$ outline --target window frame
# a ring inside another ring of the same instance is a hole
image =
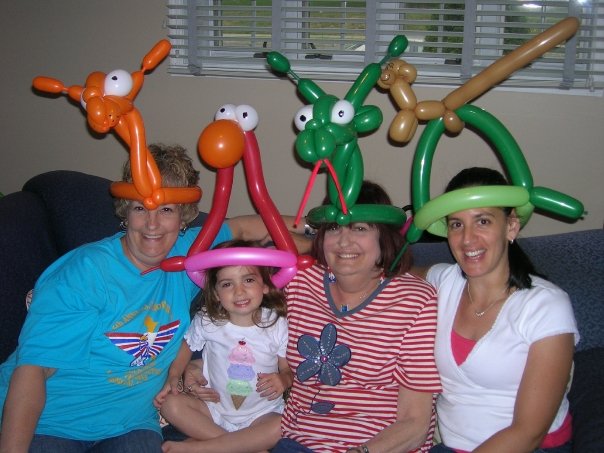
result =
[[[419,72],[415,85],[461,85],[501,56],[501,52],[507,52],[519,46],[507,44],[504,40],[523,42],[538,34],[502,33],[515,25],[507,18],[526,17],[536,23],[517,22],[519,30],[527,26],[541,31],[553,24],[552,20],[573,16],[580,18],[581,26],[576,35],[502,82],[499,86],[531,90],[548,89],[557,91],[601,93],[604,88],[604,8],[598,0],[586,5],[577,0],[564,2],[558,1],[525,2],[516,0],[498,1],[459,0],[416,2],[384,1],[349,2],[330,0],[321,3],[334,3],[334,15],[350,10],[351,18],[332,19],[333,24],[341,22],[342,41],[323,40],[341,46],[355,40],[353,33],[363,30],[365,41],[356,40],[357,47],[323,51],[312,49],[313,39],[308,36],[319,36],[321,17],[313,18],[313,0],[247,0],[249,8],[245,11],[235,6],[223,7],[230,0],[168,0],[167,25],[172,46],[168,71],[173,74],[208,76],[274,78],[266,62],[265,53],[274,49],[287,56],[298,75],[318,80],[339,81],[353,80],[367,64],[383,60],[389,41],[397,34],[404,34],[410,39],[410,46],[401,58],[414,65]],[[240,15],[242,25],[255,19],[247,44],[245,32],[241,41],[234,31],[233,48],[218,45],[228,40],[227,24],[236,22],[223,19],[229,14],[237,15],[249,11],[249,16]],[[441,17],[432,34],[444,42],[431,43],[426,30],[415,33],[410,27],[421,27],[421,20],[407,20],[414,11],[419,17],[423,11]],[[541,13],[526,15],[506,11],[503,7],[533,4],[541,8]],[[362,25],[358,7],[340,7],[348,3],[364,4],[364,21]],[[460,54],[447,54],[441,50],[446,47],[450,49],[459,48]],[[418,5],[417,10],[398,8],[402,5]],[[220,9],[222,20],[211,18]],[[401,24],[409,28],[406,32],[399,31]],[[422,52],[426,48],[435,48],[433,53]],[[419,5],[437,5],[434,10]],[[445,38],[462,42],[445,42]],[[194,41],[188,36],[198,36]],[[347,32],[348,25],[354,32]]]

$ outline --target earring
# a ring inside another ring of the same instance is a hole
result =
[[[122,220],[119,226],[122,231],[126,231],[128,226],[128,224],[127,220]]]
[[[329,283],[335,283],[336,281],[336,277],[334,273],[332,272],[330,268],[327,269],[328,273],[328,279]]]
[[[509,242],[510,246],[511,245],[514,243],[514,239],[511,239]]]
[[[179,232],[179,237],[183,237],[187,229],[187,225],[185,224],[186,225],[182,227]]]

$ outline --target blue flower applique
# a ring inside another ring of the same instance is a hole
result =
[[[341,381],[341,373],[339,368],[345,365],[351,359],[351,350],[347,345],[343,344],[336,345],[337,335],[335,324],[329,323],[322,330],[319,341],[310,335],[304,335],[300,336],[297,345],[298,352],[306,359],[297,367],[296,374],[298,378],[301,382],[305,381],[315,375],[318,375],[318,380],[325,385],[335,386]]]

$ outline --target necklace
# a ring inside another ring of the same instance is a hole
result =
[[[359,302],[361,302],[373,291],[377,288],[382,281],[383,280],[379,279],[377,285],[364,292],[360,297],[359,295]],[[348,304],[341,304],[340,307],[340,312],[345,312],[349,311],[349,308]]]
[[[509,292],[510,293],[506,295],[505,299],[509,298],[516,290],[516,288],[510,292],[509,289],[506,285],[503,290],[486,308],[481,311],[477,311],[473,310],[474,315],[479,318],[485,315],[485,313],[491,309],[496,303],[504,299],[503,295],[508,292]],[[470,283],[468,279],[466,287],[466,290],[469,297],[472,308],[475,304],[472,298],[470,287]]]

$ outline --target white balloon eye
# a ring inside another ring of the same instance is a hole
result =
[[[238,105],[235,111],[236,115],[236,119],[241,127],[244,131],[252,131],[257,127],[259,120],[258,114],[256,110],[252,107],[248,105]]]
[[[334,105],[332,109],[331,116],[331,122],[337,124],[348,124],[353,120],[355,113],[353,105],[349,101],[345,100],[338,100]]]
[[[133,81],[131,75],[127,71],[123,70],[114,70],[106,75],[104,85],[104,91],[105,95],[121,96],[125,96],[129,94],[133,87]]]
[[[237,120],[236,115],[236,106],[233,104],[225,104],[219,108],[215,115],[214,120],[222,120],[224,119],[236,121]]]
[[[303,131],[308,121],[313,119],[313,105],[306,105],[298,110],[294,118],[294,122],[295,126],[299,131]]]

